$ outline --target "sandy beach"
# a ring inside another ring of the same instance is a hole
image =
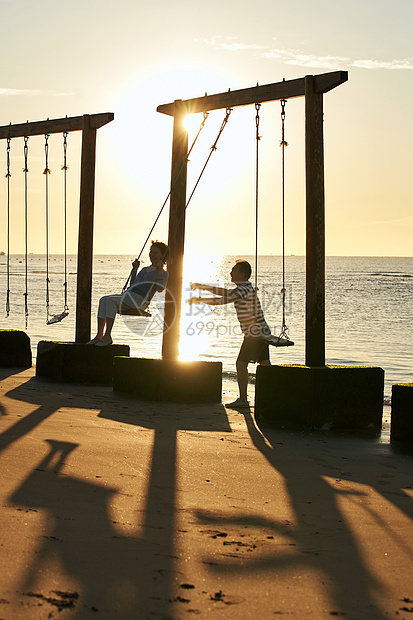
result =
[[[291,433],[273,429],[255,422],[253,408],[242,413],[217,405],[181,405],[140,401],[113,392],[111,388],[61,384],[34,377],[34,368],[26,370],[0,369],[1,475],[0,619],[77,618],[176,620],[194,617],[231,619],[316,618],[342,617],[353,620],[397,618],[407,620],[413,617],[413,451],[390,444],[388,422],[378,438],[346,434]],[[236,393],[235,383],[225,382],[222,401],[229,402]]]

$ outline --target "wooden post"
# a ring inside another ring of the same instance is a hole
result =
[[[171,183],[170,208],[168,241],[169,249],[168,271],[169,277],[165,300],[164,331],[163,337],[162,354],[163,359],[178,359],[179,354],[180,323],[182,299],[183,264],[184,252],[185,222],[188,140],[188,134],[183,123],[186,113],[181,100],[176,100],[175,107],[173,133]]]
[[[78,250],[77,277],[76,322],[76,328],[75,341],[79,343],[86,342],[90,339],[91,319],[92,280],[93,264],[93,234],[94,212],[95,171],[96,149],[96,128],[90,128],[90,115],[83,115],[80,192],[79,217]]]
[[[313,75],[305,76],[305,143],[306,165],[306,366],[325,366],[325,213],[324,180],[323,129],[323,94],[315,92]]]

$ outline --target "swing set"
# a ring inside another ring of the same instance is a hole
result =
[[[324,194],[323,115],[323,95],[348,80],[348,73],[343,71],[334,72],[266,85],[187,100],[176,100],[172,103],[158,106],[157,111],[173,117],[172,165],[170,191],[142,248],[142,252],[168,200],[170,204],[168,243],[170,253],[168,262],[169,280],[166,292],[162,354],[163,359],[179,359],[180,321],[175,319],[181,315],[182,297],[182,282],[186,211],[225,126],[234,107],[255,105],[256,117],[255,268],[255,287],[257,288],[258,267],[259,155],[259,134],[260,108],[262,103],[277,100],[281,101],[282,195],[282,327],[280,336],[273,336],[269,342],[275,346],[289,346],[295,344],[289,339],[285,308],[285,148],[287,144],[285,137],[285,107],[288,99],[305,96],[306,180],[306,365],[325,366],[325,251]],[[186,196],[187,168],[190,153],[204,125],[208,111],[225,108],[226,114],[215,141],[188,200]],[[188,151],[188,134],[184,126],[185,116],[201,112],[205,115],[193,144]]]
[[[288,338],[285,318],[285,186],[284,181],[285,123],[285,107],[287,99],[305,96],[306,217],[306,366],[325,366],[325,264],[323,119],[323,95],[348,80],[348,72],[338,71],[239,90],[187,100],[179,100],[158,106],[157,111],[173,117],[172,158],[170,191],[140,252],[140,257],[168,200],[170,204],[168,242],[169,250],[168,268],[169,279],[165,297],[164,330],[162,348],[162,359],[177,360],[179,355],[180,318],[182,302],[182,283],[186,211],[234,107],[255,105],[257,150],[256,167],[256,211],[255,278],[258,272],[258,175],[259,113],[262,102],[281,100],[282,195],[283,281],[282,285],[283,307],[282,332],[271,344],[276,345],[293,344]],[[7,139],[9,148],[11,138],[23,136],[25,143],[25,157],[27,157],[29,136],[45,135],[46,221],[48,217],[48,190],[47,135],[82,130],[82,149],[80,195],[76,311],[76,342],[86,342],[90,339],[93,244],[93,230],[96,130],[114,119],[113,113],[100,114],[0,127],[0,139]],[[188,200],[186,196],[187,170],[189,155],[205,123],[209,110],[226,109],[225,117],[217,136]],[[188,133],[184,126],[184,117],[195,113],[203,113],[204,117],[193,144],[188,151]],[[53,323],[61,320],[68,309],[66,296],[64,312],[47,320]],[[9,309],[9,279],[7,280],[7,306]],[[29,170],[25,159],[25,178]],[[141,310],[127,313],[142,315]],[[6,175],[9,188],[10,169]],[[27,244],[27,218],[26,214],[26,240]],[[11,157],[8,149],[8,166]],[[128,286],[130,275],[123,289]],[[28,191],[25,183],[25,197]],[[10,207],[8,193],[8,213]]]
[[[43,173],[45,177],[46,276],[46,323],[50,325],[62,321],[68,315],[67,264],[67,139],[70,132],[82,131],[82,145],[80,187],[77,275],[76,320],[76,342],[86,341],[90,334],[92,282],[94,197],[96,142],[97,129],[112,121],[114,117],[113,113],[98,114],[34,122],[30,122],[0,127],[0,139],[6,139],[7,221],[7,275],[6,316],[10,315],[10,223],[11,189],[10,185],[11,171],[11,141],[16,138],[23,138],[24,176],[25,277],[25,305],[26,327],[29,313],[28,260],[28,214],[29,210],[28,187],[29,159],[29,139],[34,136],[44,136],[45,167]],[[49,176],[51,172],[49,165],[49,135],[59,133],[63,135],[63,162],[61,168],[64,174],[63,206],[64,212],[64,308],[60,314],[50,316],[49,234]]]
[[[186,100],[179,100],[158,106],[157,111],[174,118],[173,130],[170,211],[168,240],[170,259],[168,263],[169,281],[166,296],[162,353],[164,359],[178,360],[179,353],[180,323],[175,318],[180,315],[182,303],[182,284],[185,226],[188,135],[184,126],[184,118],[190,114],[220,109],[229,110],[237,106],[255,105],[258,113],[260,104],[277,100],[284,101],[293,98],[305,96],[306,206],[306,366],[325,366],[325,219],[323,125],[323,95],[347,81],[348,74],[345,70],[317,75],[308,75],[302,78],[233,91]],[[282,136],[281,147],[286,147],[285,136]],[[285,117],[285,104],[281,114]],[[283,296],[285,293],[285,284],[283,280]]]

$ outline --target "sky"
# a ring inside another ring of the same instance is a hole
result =
[[[348,0],[344,3],[327,0],[295,0],[288,3],[277,0],[191,2],[184,0],[151,3],[138,0],[35,0],[0,0],[3,27],[1,41],[0,125],[113,111],[114,121],[98,130],[94,250],[96,254],[138,254],[169,191],[173,119],[156,111],[157,106],[172,101],[303,77],[332,71],[348,70],[349,80],[324,96],[326,255],[412,256],[413,244],[413,82],[413,0]],[[250,106],[234,109],[187,211],[186,252],[252,255],[255,250],[255,108]],[[259,153],[259,254],[281,254],[281,130],[279,101],[261,105]],[[301,97],[286,103],[285,226],[286,254],[305,254],[304,101]],[[45,253],[44,137],[29,140],[28,245],[32,253]],[[50,165],[49,250],[53,253],[63,253],[62,136],[51,136],[49,149]],[[10,222],[11,254],[24,251],[23,140],[15,139],[11,143]],[[68,251],[76,253],[79,192],[80,133],[68,137]],[[189,162],[188,195],[214,143],[225,112],[221,110],[210,114]],[[6,142],[0,141],[1,186],[0,191],[0,250],[7,251]],[[166,241],[168,212],[166,207],[151,237]],[[201,119],[195,117],[189,126],[190,143]]]

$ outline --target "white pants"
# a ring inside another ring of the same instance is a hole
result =
[[[128,291],[122,294],[115,294],[104,296],[100,299],[97,314],[98,318],[115,318],[116,314],[121,308],[130,309],[143,309],[143,304],[144,300],[142,296]]]

